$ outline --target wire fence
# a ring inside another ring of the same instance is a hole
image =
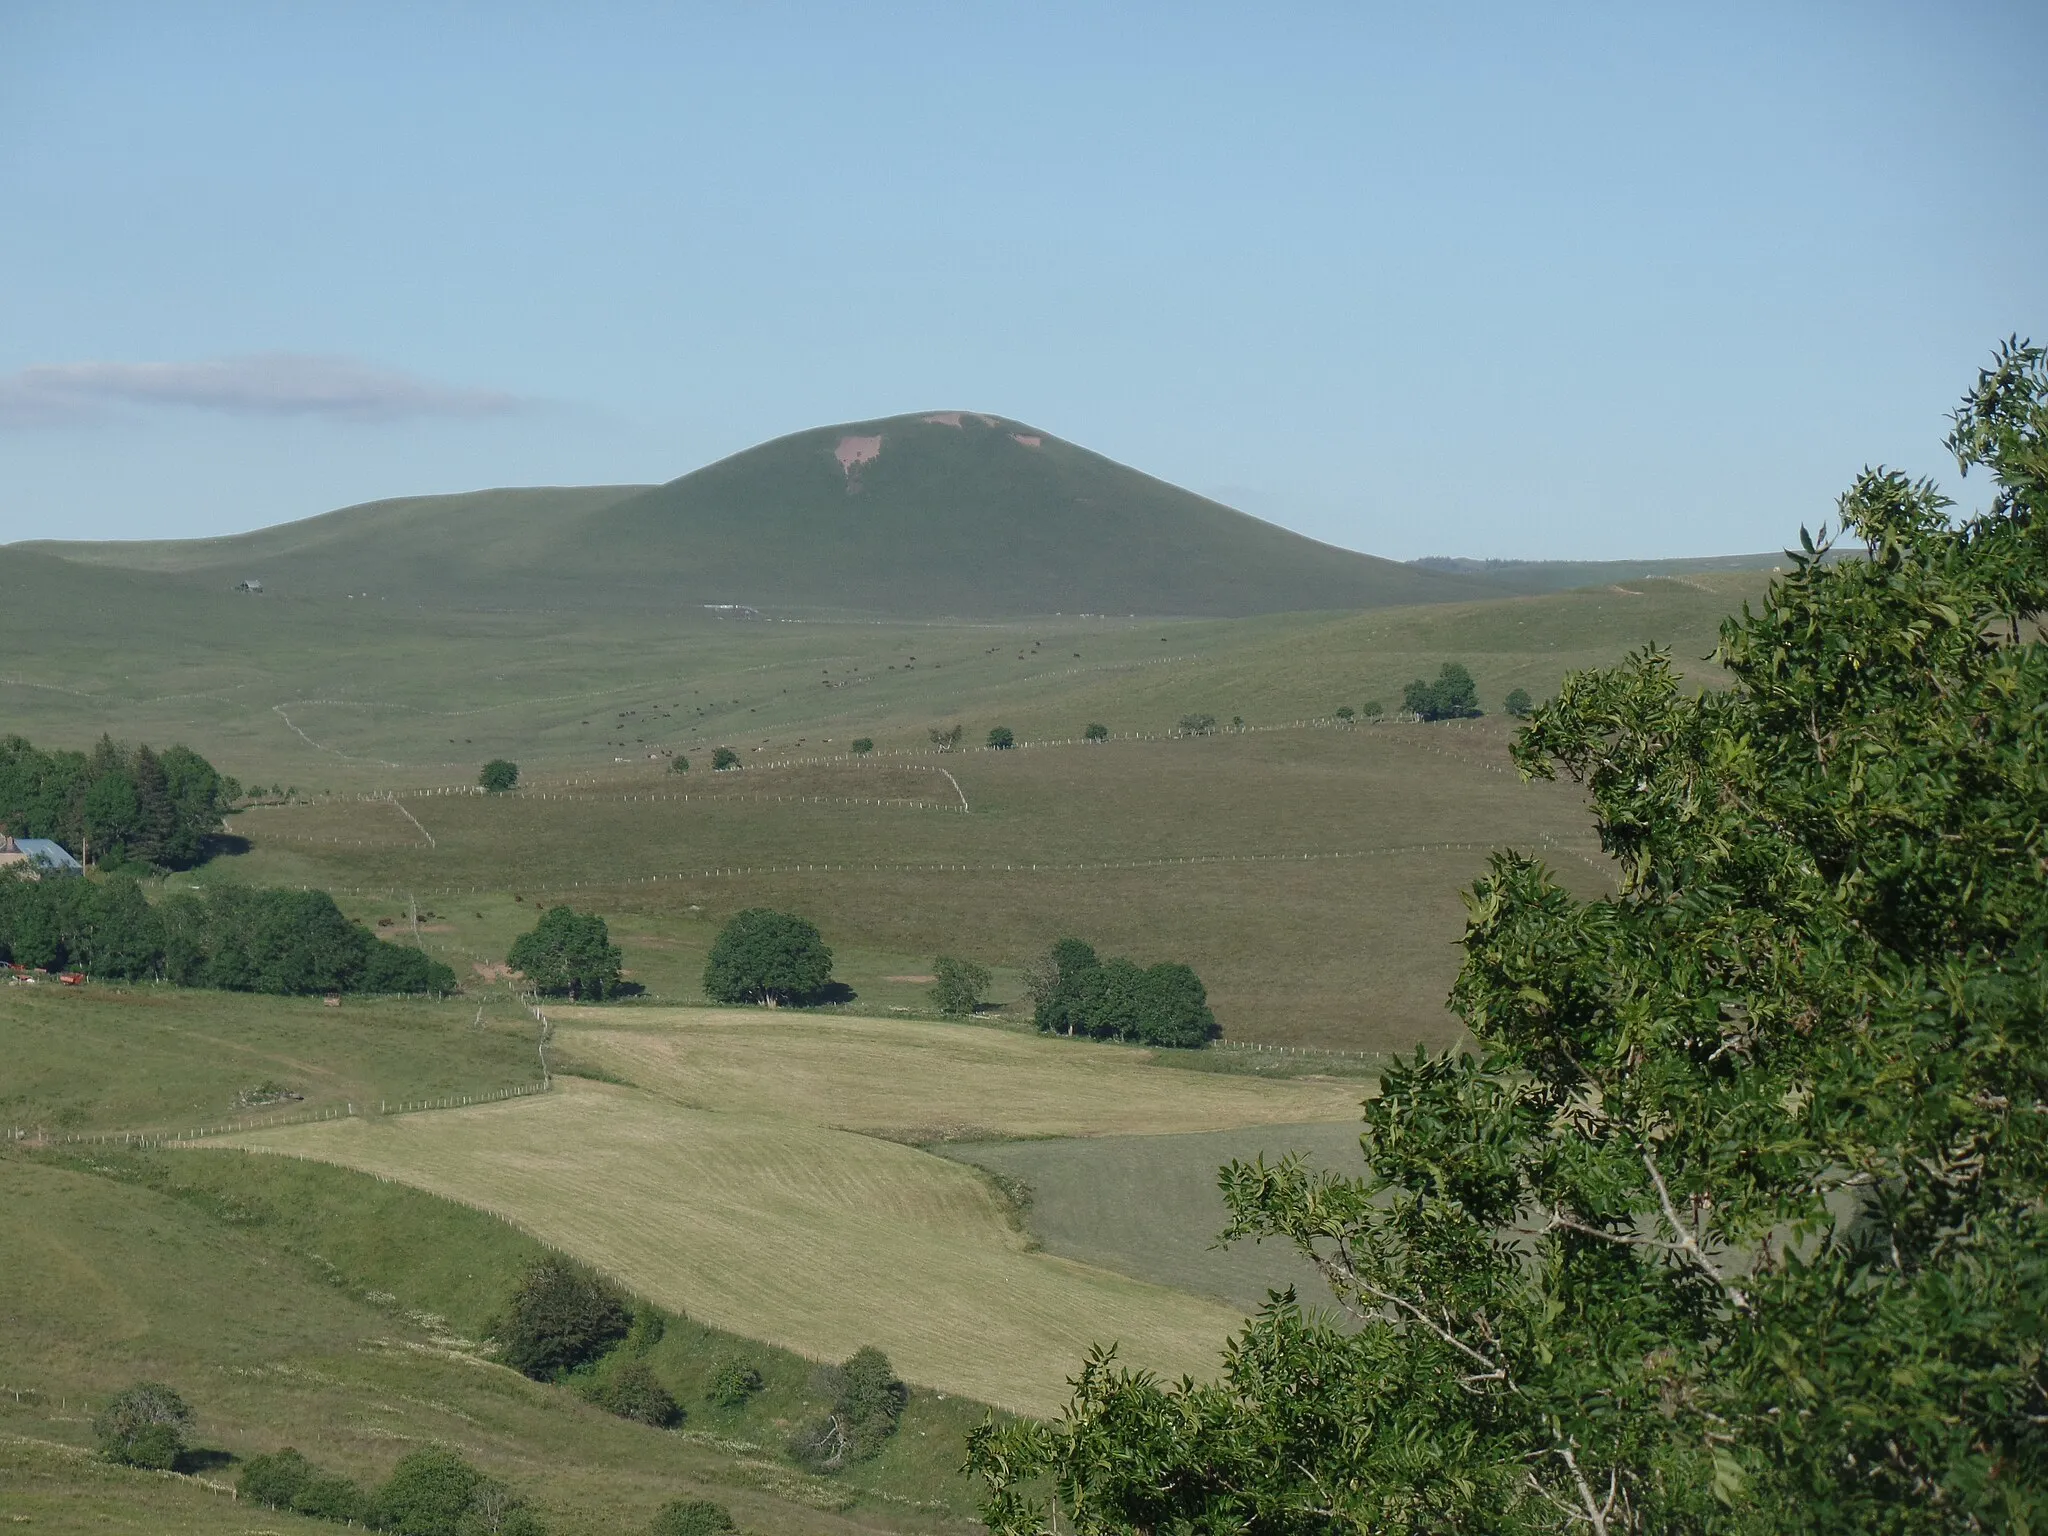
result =
[[[36,1147],[117,1147],[133,1150],[153,1150],[226,1136],[278,1128],[370,1116],[369,1104],[348,1101],[341,1105],[226,1122],[203,1127],[167,1130],[54,1133],[42,1127],[13,1127],[6,1132],[8,1141]],[[485,1092],[397,1100],[379,1099],[375,1114],[382,1117],[500,1102],[547,1092],[552,1082],[547,1079]]]

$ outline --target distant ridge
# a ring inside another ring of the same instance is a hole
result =
[[[376,502],[242,535],[183,542],[86,544],[43,541],[8,546],[82,564],[155,572],[210,586],[260,580],[267,598],[363,592],[464,604],[531,602],[670,608],[739,603],[767,612],[918,617],[1015,617],[1051,613],[1212,617],[1454,601],[1501,595],[1502,586],[1482,578],[1397,563],[1317,542],[1134,470],[1016,420],[968,411],[936,411],[811,429],[766,442],[663,485],[501,490]]]
[[[1564,561],[1426,557],[1407,562],[1413,567],[1442,575],[1481,579],[1510,594],[1531,595],[1645,579],[1725,572],[1768,571],[1787,565],[1788,557],[1781,552],[1759,554],[1644,560]]]

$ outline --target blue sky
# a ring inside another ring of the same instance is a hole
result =
[[[0,2],[0,538],[178,536],[241,530],[379,496],[508,484],[663,480],[785,430],[917,409],[999,411],[1329,541],[1391,555],[1655,556],[1782,547],[1870,460],[1955,479],[1939,447],[1944,415],[2001,335],[2048,331],[2048,6],[2018,3],[1377,7],[1355,4],[119,5]]]

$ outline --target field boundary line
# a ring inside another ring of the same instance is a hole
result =
[[[117,1131],[52,1135],[44,1128],[13,1127],[6,1134],[8,1143],[38,1148],[74,1146],[118,1146],[133,1150],[151,1150],[271,1129],[349,1119],[370,1119],[367,1102],[347,1101],[340,1106],[184,1130]],[[470,1107],[543,1094],[552,1090],[551,1078],[536,1082],[481,1092],[399,1100],[379,1099],[375,1118]]]

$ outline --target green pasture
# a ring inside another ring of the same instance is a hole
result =
[[[0,1129],[55,1135],[184,1131],[265,1116],[319,1113],[348,1106],[482,1094],[532,1082],[540,1076],[533,1022],[509,1000],[490,999],[478,1023],[478,1000],[349,999],[341,1009],[324,1007],[321,998],[283,998],[148,986],[67,988],[47,983],[0,985]]]
[[[921,1010],[932,957],[958,953],[999,969],[993,1004],[1018,1004],[1017,968],[1061,935],[1082,934],[1106,952],[1195,964],[1229,1037],[1378,1051],[1453,1038],[1444,1006],[1464,916],[1458,897],[1496,847],[1519,846],[1549,859],[1577,887],[1606,878],[1572,786],[1522,783],[1506,762],[1507,722],[1484,720],[1462,725],[1311,726],[1185,738],[1033,746],[880,760],[795,758],[699,781],[645,767],[555,779],[504,796],[440,795],[336,799],[247,810],[233,819],[251,849],[181,879],[194,885],[220,879],[322,886],[386,936],[409,937],[415,904],[426,912],[419,941],[474,983],[548,903],[596,908],[614,925],[633,979],[656,1001],[699,1001],[703,959],[721,921],[746,905],[791,909],[819,922],[862,1011]]]
[[[948,1144],[942,1152],[997,1175],[1019,1200],[1027,1230],[1052,1253],[1224,1301],[1250,1312],[1265,1302],[1270,1292],[1294,1288],[1305,1307],[1329,1306],[1329,1289],[1317,1270],[1290,1249],[1247,1241],[1222,1248],[1215,1240],[1228,1222],[1217,1184],[1218,1169],[1234,1159],[1275,1161],[1291,1152],[1304,1154],[1314,1166],[1343,1170],[1358,1165],[1359,1124],[1352,1122],[1275,1126],[1173,1135],[1092,1137]]]

